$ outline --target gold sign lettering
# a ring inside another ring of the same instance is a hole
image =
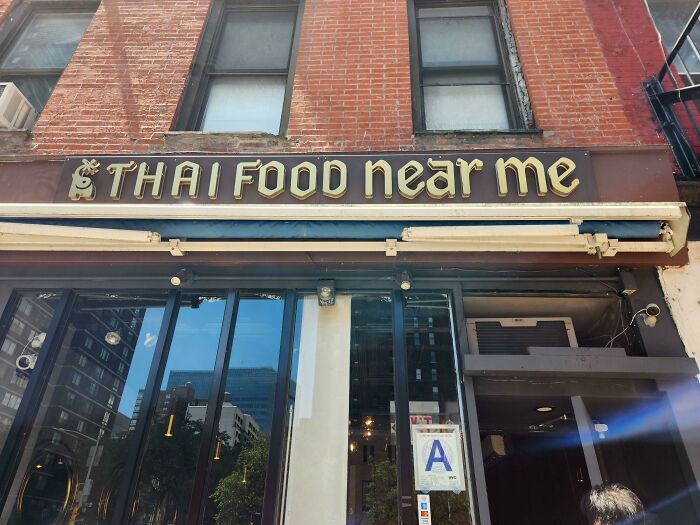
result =
[[[291,186],[290,191],[293,197],[299,200],[304,200],[316,193],[317,189],[317,169],[314,163],[308,162],[302,162],[292,168],[291,175]],[[306,189],[302,189],[300,185],[300,180],[302,172],[308,174],[308,185]]]
[[[261,167],[262,162],[259,159],[255,161],[243,162],[239,162],[236,168],[236,171],[234,185],[234,198],[239,200],[243,198],[242,192],[244,184],[251,184],[253,181],[253,177],[245,173],[246,171],[257,170]]]
[[[264,197],[271,199],[281,194],[284,190],[285,167],[280,161],[272,161],[265,164],[260,167],[258,185],[258,192]],[[274,172],[276,177],[275,184],[271,189],[268,185],[268,176],[270,172]]]
[[[83,159],[81,165],[73,172],[71,180],[71,186],[69,190],[69,198],[75,202],[82,199],[90,201],[95,199],[96,193],[96,187],[94,182],[90,177],[98,172],[100,164],[94,159],[90,161]]]
[[[149,164],[143,161],[139,167],[133,195],[138,199],[143,199],[145,192],[145,188],[147,184],[152,184],[151,195],[154,199],[160,199],[162,191],[164,176],[165,176],[166,166],[164,162],[158,162],[156,166],[156,170],[155,174],[149,174]]]
[[[514,157],[510,157],[507,161],[500,157],[496,162],[498,190],[499,196],[503,197],[508,195],[507,180],[507,172],[511,171],[515,172],[517,177],[518,195],[522,197],[528,194],[527,171],[535,172],[537,185],[537,195],[544,196],[547,192],[547,181],[544,167],[541,161],[534,157],[528,157],[524,162]]]
[[[210,180],[209,184],[208,197],[212,200],[216,200],[218,195],[218,190],[220,175],[220,163],[214,162],[212,165]]]
[[[424,172],[423,166],[418,162],[412,159],[399,169],[397,173],[398,179],[398,191],[404,198],[412,199],[416,198],[425,188],[425,182],[421,181],[416,184],[413,189],[409,185],[420,178]],[[410,175],[406,174],[411,171]]]
[[[456,163],[460,170],[460,178],[462,190],[462,197],[469,198],[471,194],[471,173],[474,171],[481,171],[483,167],[483,161],[476,159],[470,162],[464,160],[460,158],[456,162]]]
[[[322,180],[322,193],[324,196],[336,199],[342,197],[347,192],[347,167],[344,162],[337,160],[324,161]],[[334,188],[331,188],[331,181],[333,172],[338,173],[339,177],[338,185]]]
[[[135,170],[137,165],[133,160],[128,163],[115,163],[108,166],[107,170],[113,177],[113,181],[110,193],[110,197],[114,200],[120,200],[125,175]]]
[[[366,199],[372,199],[374,196],[374,173],[382,173],[384,180],[384,198],[389,199],[393,196],[392,181],[392,169],[389,163],[384,160],[379,160],[375,162],[367,161],[365,165],[365,189],[364,194]]]
[[[448,160],[435,160],[428,158],[428,165],[431,170],[439,170],[429,178],[426,184],[428,195],[434,199],[442,199],[445,197],[454,198],[456,194],[454,164]]]
[[[568,197],[579,185],[581,181],[577,178],[573,179],[568,185],[563,184],[563,181],[571,175],[577,166],[572,160],[565,157],[562,157],[556,161],[548,170],[552,192],[559,197]],[[563,171],[560,173],[558,168],[563,168]]]
[[[199,177],[201,169],[198,163],[186,161],[177,165],[175,169],[171,193],[172,196],[176,198],[180,198],[183,185],[189,185],[189,196],[192,198],[196,198],[198,194],[199,184]]]

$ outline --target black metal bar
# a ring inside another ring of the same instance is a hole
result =
[[[67,323],[76,300],[76,293],[72,290],[65,290],[56,308],[50,324],[41,350],[38,355],[35,365],[14,419],[7,436],[5,445],[0,456],[0,502],[5,502],[11,489],[16,469],[17,469],[39,408],[41,400],[45,391],[66,331]]]
[[[225,393],[226,369],[229,363],[234,335],[239,301],[239,294],[235,291],[230,291],[227,296],[225,309],[213,375],[213,382],[208,401],[198,460],[196,467],[187,520],[188,524],[195,525],[201,522],[206,500],[207,477],[217,439],[217,428]]]
[[[694,11],[666,59],[666,61],[663,66],[658,75],[659,82],[663,80],[663,78],[670,68],[670,66],[679,52],[700,16],[700,4],[699,2]]]
[[[271,431],[269,456],[261,523],[265,525],[274,525],[279,523],[279,493],[283,471],[284,461],[284,442],[286,433],[289,380],[293,350],[296,303],[296,293],[292,290],[285,292],[285,300],[278,363],[276,388]]]
[[[587,356],[572,352],[571,356],[561,355],[548,355],[544,356],[530,355],[469,355],[464,358],[464,374],[472,376],[500,376],[539,377],[585,377],[643,379],[668,379],[694,376],[698,374],[698,365],[692,357],[638,357],[634,356],[612,357],[602,357],[598,354]],[[574,350],[568,348],[562,350]]]
[[[140,467],[145,453],[148,432],[156,406],[158,394],[175,328],[180,306],[180,291],[172,291],[169,295],[165,308],[141,404],[140,414],[132,435],[132,440],[127,456],[119,491],[111,520],[112,525],[120,525],[127,522],[133,509],[133,503],[137,487]]]
[[[686,87],[675,90],[662,92],[657,95],[658,99],[662,104],[667,105],[696,99],[700,97],[700,84],[696,84],[691,86]]]
[[[392,296],[393,316],[394,380],[395,414],[397,473],[398,488],[397,495],[399,510],[399,524],[413,523],[417,517],[414,506],[411,439],[408,380],[408,361],[405,328],[404,309],[404,293],[399,290],[394,290]]]
[[[485,474],[477,415],[473,379],[464,375],[462,368],[463,357],[470,353],[466,328],[466,316],[464,307],[462,283],[456,283],[453,287],[451,297],[453,308],[453,321],[455,328],[458,347],[458,358],[457,369],[461,394],[463,401],[463,411],[462,418],[465,426],[464,433],[468,447],[467,461],[470,475],[469,480],[469,490],[472,501],[470,506],[474,511],[474,523],[485,525],[491,524],[486,487]]]
[[[677,119],[671,108],[663,104],[659,99],[659,94],[663,92],[661,85],[657,78],[645,84],[645,91],[649,102],[656,118],[660,124],[662,130],[668,141],[675,159],[681,169],[684,176],[689,177],[697,176],[700,172],[700,164]]]

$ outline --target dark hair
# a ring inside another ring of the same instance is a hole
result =
[[[628,488],[618,483],[605,483],[591,489],[581,500],[581,511],[586,517],[590,525],[635,525],[644,523],[644,507],[638,496]]]

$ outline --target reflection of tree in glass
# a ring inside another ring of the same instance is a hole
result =
[[[370,477],[366,504],[368,508],[367,515],[368,525],[392,525],[397,523],[397,488],[396,465],[386,460],[372,463],[370,469]]]
[[[240,450],[230,474],[219,481],[211,497],[218,506],[218,511],[215,518],[217,525],[244,525],[260,523],[262,507],[270,441],[269,434],[260,433],[248,442],[241,445]]]
[[[446,524],[469,525],[471,522],[468,499],[465,492],[458,494],[451,492],[442,491],[438,492],[434,491],[430,493],[430,501],[432,522],[438,524]]]
[[[148,523],[176,523],[177,515],[184,516],[191,491],[191,484],[182,481],[192,479],[195,461],[199,451],[202,422],[187,417],[183,420],[175,417],[170,436],[165,436],[169,418],[157,417],[151,428],[151,436],[148,442],[141,473],[138,491],[137,514],[149,517]]]

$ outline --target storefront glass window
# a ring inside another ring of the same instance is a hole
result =
[[[204,523],[257,524],[261,522],[274,408],[284,305],[284,298],[271,294],[244,295],[239,303],[229,364],[223,378],[225,393],[217,424],[218,430],[207,485]]]
[[[0,339],[0,449],[2,449],[29,380],[34,363],[40,352],[56,305],[61,295],[50,293],[24,293],[19,296],[14,313],[10,319],[4,338]]]
[[[221,294],[183,296],[153,416],[148,433],[131,523],[138,524],[185,524],[198,459],[206,409],[214,376],[214,369],[226,301]]]
[[[407,294],[404,313],[409,374],[409,410],[412,433],[412,447],[414,463],[414,487],[421,487],[416,492],[418,508],[418,512],[429,512],[433,523],[473,524],[473,511],[468,489],[468,474],[465,447],[464,425],[461,417],[462,403],[458,389],[457,358],[453,336],[449,298],[443,294]]]
[[[297,309],[295,342],[289,412],[292,423],[288,436],[286,450],[287,473],[282,491],[284,502],[284,521],[286,525],[322,525],[333,523],[392,525],[398,523],[395,435],[393,428],[393,411],[394,399],[393,366],[392,305],[390,296],[359,296],[337,295],[334,306],[320,308],[316,295],[300,299]]]
[[[74,306],[33,426],[29,435],[7,503],[0,517],[0,523],[100,523],[107,519],[117,486],[122,479],[124,458],[131,442],[132,422],[139,409],[139,393],[145,384],[164,309],[165,294],[94,293],[79,296]],[[17,314],[31,308],[31,316],[18,321],[40,334],[46,328],[54,299],[41,296],[24,296]],[[124,365],[124,372],[119,372],[119,364]]]

